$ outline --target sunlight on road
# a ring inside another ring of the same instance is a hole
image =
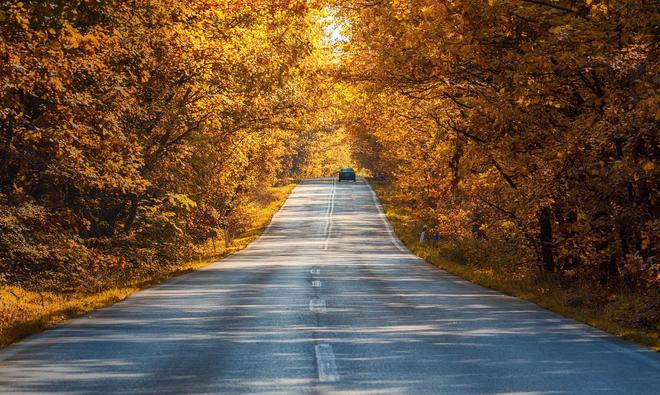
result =
[[[632,388],[641,393],[657,384],[658,357],[620,343],[608,335],[521,301],[474,285],[436,269],[417,258],[398,250],[365,183],[337,183],[310,179],[297,187],[264,235],[245,250],[200,271],[183,276],[138,293],[123,302],[71,322],[6,350],[0,372],[0,393],[53,392],[111,392],[152,393],[212,392],[223,393],[323,392],[332,393],[513,393],[527,391],[545,393],[619,391]],[[329,235],[328,251],[322,248]]]

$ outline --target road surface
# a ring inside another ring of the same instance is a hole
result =
[[[243,251],[200,270],[137,293],[126,300],[27,339],[0,352],[0,393],[173,393],[450,394],[503,393],[584,394],[660,394],[660,361],[659,354],[623,341],[520,300],[472,284],[432,267],[409,253],[393,235],[369,186],[362,182],[337,183],[331,180],[307,180],[296,188],[263,236]]]

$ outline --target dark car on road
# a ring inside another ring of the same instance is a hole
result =
[[[356,176],[355,171],[351,168],[344,168],[340,170],[338,179],[339,181],[346,180],[356,181]]]

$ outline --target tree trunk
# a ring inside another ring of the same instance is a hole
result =
[[[460,138],[457,138],[456,141],[454,153],[451,159],[450,165],[451,173],[451,192],[454,193],[457,191],[460,178],[459,170],[460,160],[463,154],[463,143]]]
[[[132,195],[130,198],[130,205],[128,215],[125,222],[124,232],[127,236],[132,229],[136,216],[138,207],[139,199],[137,195]]]
[[[231,237],[231,232],[229,228],[230,227],[228,227],[224,229],[224,234],[225,244],[226,248],[229,248],[232,242]]]
[[[8,170],[10,152],[12,143],[14,136],[14,132],[13,127],[10,122],[5,129],[5,139],[0,156],[0,174],[5,174],[5,176],[0,176],[0,190],[1,190],[8,186],[13,182],[13,178]]]
[[[555,267],[552,242],[553,238],[552,229],[552,212],[550,207],[545,207],[540,210],[538,217],[540,232],[540,243],[541,249],[542,267],[545,272],[554,272],[556,268]]]

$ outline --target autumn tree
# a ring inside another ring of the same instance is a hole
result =
[[[55,1],[7,1],[0,6],[0,174],[0,263],[5,283],[32,285],[42,281],[91,288],[122,271],[161,265],[188,257],[192,246],[229,229],[233,231],[246,224],[245,209],[257,190],[273,183],[279,174],[294,175],[289,169],[292,148],[302,145],[302,120],[316,109],[307,102],[313,86],[316,18],[305,1],[213,1],[207,0]]]
[[[364,147],[363,164],[388,175],[396,189],[417,207],[418,214],[449,238],[498,240],[522,248],[522,256],[537,256],[526,262],[541,269],[601,281],[615,277],[633,284],[658,285],[658,266],[655,260],[657,220],[657,124],[658,120],[657,7],[644,1],[459,1],[395,0],[390,1],[337,3],[348,22],[351,44],[343,78],[362,87],[363,92],[346,112],[350,131]]]

